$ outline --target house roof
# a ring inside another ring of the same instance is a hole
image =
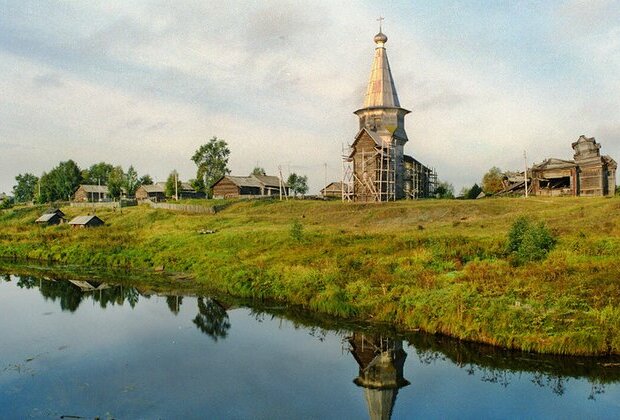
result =
[[[352,145],[353,146],[358,142],[361,137],[361,135],[365,132],[372,138],[375,143],[376,147],[383,147],[385,143],[390,141],[393,135],[384,129],[382,133],[376,131],[372,131],[365,127],[362,127],[358,132]]]
[[[62,217],[56,213],[47,213],[45,214],[44,214],[37,219],[36,218],[35,223],[45,223],[51,221],[53,218],[58,217]]]
[[[102,222],[103,224],[103,221],[95,215],[88,215],[84,216],[78,216],[73,219],[68,223],[71,225],[85,225],[89,223],[90,221],[94,220],[98,220]]]
[[[557,169],[575,167],[576,163],[571,160],[565,160],[554,158],[549,158],[538,164],[534,164],[532,167],[533,170],[552,169]]]
[[[195,190],[191,185],[189,182],[180,182],[181,186],[180,190],[183,191],[190,191],[195,192]],[[162,188],[161,192],[164,192],[166,187],[166,182],[156,182],[158,183],[152,185],[157,185],[161,187]],[[159,192],[159,191],[160,190],[156,191]]]
[[[279,187],[280,185],[280,181],[279,177],[275,176],[263,175],[250,175],[255,178],[266,187]],[[284,182],[285,186],[287,185]]]
[[[140,188],[144,189],[147,193],[164,193],[166,188],[162,185],[158,184],[152,184],[150,185],[142,185]]]
[[[258,175],[242,176],[225,175],[216,181],[213,185],[214,186],[218,183],[223,179],[227,179],[232,182],[239,187],[252,187],[256,188],[271,187],[279,187],[279,177],[275,176],[264,175],[256,176]],[[287,183],[283,183],[284,187],[288,187]]]
[[[336,182],[332,182],[322,189],[319,191],[323,192],[326,190],[334,190],[341,191],[343,187],[343,183],[338,181]]]
[[[43,213],[46,214],[53,214],[55,213],[59,215],[60,216],[64,216],[65,214],[58,208],[49,208]]]
[[[108,192],[108,187],[105,185],[93,185],[83,184],[77,189],[81,188],[88,193],[98,193],[107,194]]]

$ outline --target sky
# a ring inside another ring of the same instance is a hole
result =
[[[620,0],[510,1],[279,1],[160,1],[122,0],[90,1],[0,0],[0,191],[10,193],[17,174],[28,172],[38,175],[71,158],[83,169],[101,160],[149,174],[161,182],[176,168],[183,179],[195,178],[196,168],[190,156],[213,136],[226,140],[231,151],[229,166],[233,175],[248,175],[256,165],[275,175],[280,167],[285,177],[291,172],[308,175],[311,193],[317,193],[326,181],[340,180],[342,147],[351,144],[359,126],[353,111],[361,107],[372,63],[379,16],[384,17],[383,32],[389,37],[386,47],[401,106],[412,111],[405,120],[409,141],[404,151],[438,172],[439,179],[452,183],[457,191],[478,181],[492,165],[505,170],[522,170],[524,149],[530,164],[551,157],[572,159],[571,143],[583,134],[602,143],[602,152],[620,160]]]

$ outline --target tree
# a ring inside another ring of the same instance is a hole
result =
[[[293,193],[295,197],[299,194],[304,195],[308,190],[307,180],[307,176],[298,175],[294,173],[291,173],[288,178],[287,181],[289,188]]]
[[[165,187],[165,193],[166,197],[174,197],[178,200],[177,194],[181,189],[181,182],[178,177],[178,172],[174,169],[169,175],[166,182]],[[176,188],[175,185],[175,180],[176,182]]]
[[[497,193],[503,189],[503,174],[500,168],[494,166],[490,169],[487,172],[483,177],[482,182],[482,189],[486,195],[491,195]]]
[[[447,182],[439,182],[435,190],[435,194],[437,198],[442,199],[449,199],[454,198],[454,189],[453,185]]]
[[[108,180],[110,175],[114,169],[114,165],[104,162],[100,162],[95,164],[94,164],[87,170],[83,171],[82,175],[83,177],[83,181],[85,184],[96,185],[108,185]]]
[[[48,173],[45,173],[41,176],[40,183],[41,194],[37,197],[37,201],[41,203],[60,200],[69,200],[82,181],[82,173],[80,169],[74,161],[69,160],[61,163]]]
[[[39,180],[39,178],[34,175],[30,173],[23,173],[25,174],[20,174],[15,177],[17,184],[13,188],[13,192],[14,198],[16,202],[26,202],[31,201],[34,199]]]
[[[202,180],[208,197],[212,195],[211,187],[218,179],[231,172],[227,166],[230,152],[225,141],[214,136],[208,143],[202,145],[195,153],[191,159],[197,166],[197,174],[196,178]]]
[[[250,175],[261,176],[266,176],[266,172],[264,168],[260,167],[255,167],[252,171]]]
[[[153,185],[153,180],[150,175],[146,174],[139,178],[139,185]]]
[[[122,193],[123,186],[125,182],[125,175],[123,170],[121,166],[116,166],[110,173],[107,181],[108,191],[109,195],[114,198],[120,198]]]
[[[136,191],[139,187],[141,185],[139,180],[137,171],[135,170],[133,166],[129,166],[128,170],[124,177],[124,183],[123,187],[125,188],[127,196],[133,197]]]
[[[479,196],[482,191],[482,190],[478,184],[476,183],[469,189],[466,196],[464,197],[467,199],[475,199]]]

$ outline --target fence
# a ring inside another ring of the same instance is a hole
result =
[[[120,208],[134,206],[138,205],[136,199],[121,199],[120,201],[98,202],[71,202],[70,205],[71,207],[84,208]]]
[[[156,209],[160,209],[183,212],[201,214],[214,214],[224,209],[228,205],[226,204],[211,206],[192,205],[184,204],[162,203],[156,203],[151,201],[147,201],[152,208]]]

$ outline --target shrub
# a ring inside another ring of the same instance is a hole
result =
[[[294,240],[298,242],[302,242],[303,240],[303,226],[299,220],[295,219],[292,224],[290,230],[290,237]]]
[[[543,222],[536,224],[532,223],[526,218],[522,216],[517,219],[513,224],[508,234],[507,251],[518,265],[533,261],[543,260],[554,246],[556,241]]]

